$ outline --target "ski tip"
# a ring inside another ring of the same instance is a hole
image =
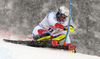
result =
[[[2,39],[5,40],[10,40],[8,39]]]
[[[8,39],[3,39],[3,41],[11,41]]]

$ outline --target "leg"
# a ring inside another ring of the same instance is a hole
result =
[[[42,34],[38,34],[40,35],[33,36],[35,40],[39,41],[49,39],[51,38],[51,35],[48,33],[44,33]]]
[[[63,40],[65,37],[65,35],[63,34],[55,36],[51,39],[54,40],[60,41]]]

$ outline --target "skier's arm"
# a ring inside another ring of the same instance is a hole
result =
[[[64,26],[58,23],[56,23],[55,26],[57,28],[64,29],[62,30],[67,30],[68,28],[68,26]],[[71,24],[69,27],[69,31],[72,32],[74,31],[74,28]]]
[[[56,14],[50,13],[47,15],[47,18],[50,24],[53,26],[56,25],[54,24],[58,22],[54,19],[56,18],[55,15]]]
[[[51,25],[57,27],[55,28],[59,28],[64,29],[62,28],[63,26],[63,25],[57,22],[55,19],[56,18],[54,14],[52,13],[50,14],[49,14],[47,18],[48,18],[48,20]]]
[[[56,27],[54,28],[59,28],[65,30],[66,30],[69,28],[67,26],[64,26],[56,21],[55,18],[56,18],[54,14],[52,13],[51,13],[47,15],[48,20],[51,25],[54,26]],[[73,32],[74,28],[75,27],[71,26],[70,25],[69,30],[71,32]]]

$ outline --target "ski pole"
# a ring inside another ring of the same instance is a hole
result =
[[[70,23],[71,19],[72,7],[72,0],[70,0],[70,9],[69,18],[68,27],[66,35],[65,40],[63,44],[64,46],[66,43],[66,42],[69,30]]]

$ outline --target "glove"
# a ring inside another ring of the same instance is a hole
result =
[[[55,28],[58,28],[63,29],[64,26],[62,24],[58,23],[56,23],[55,26]]]
[[[59,28],[65,30],[67,30],[68,28],[68,26],[63,26],[62,24],[58,23],[56,23],[55,26],[55,28]],[[70,24],[69,29],[69,31],[72,32],[74,31],[74,27],[71,25]]]
[[[69,31],[72,32],[74,31],[74,28],[71,24],[69,27]],[[63,26],[63,30],[67,30],[68,28],[68,26]]]

